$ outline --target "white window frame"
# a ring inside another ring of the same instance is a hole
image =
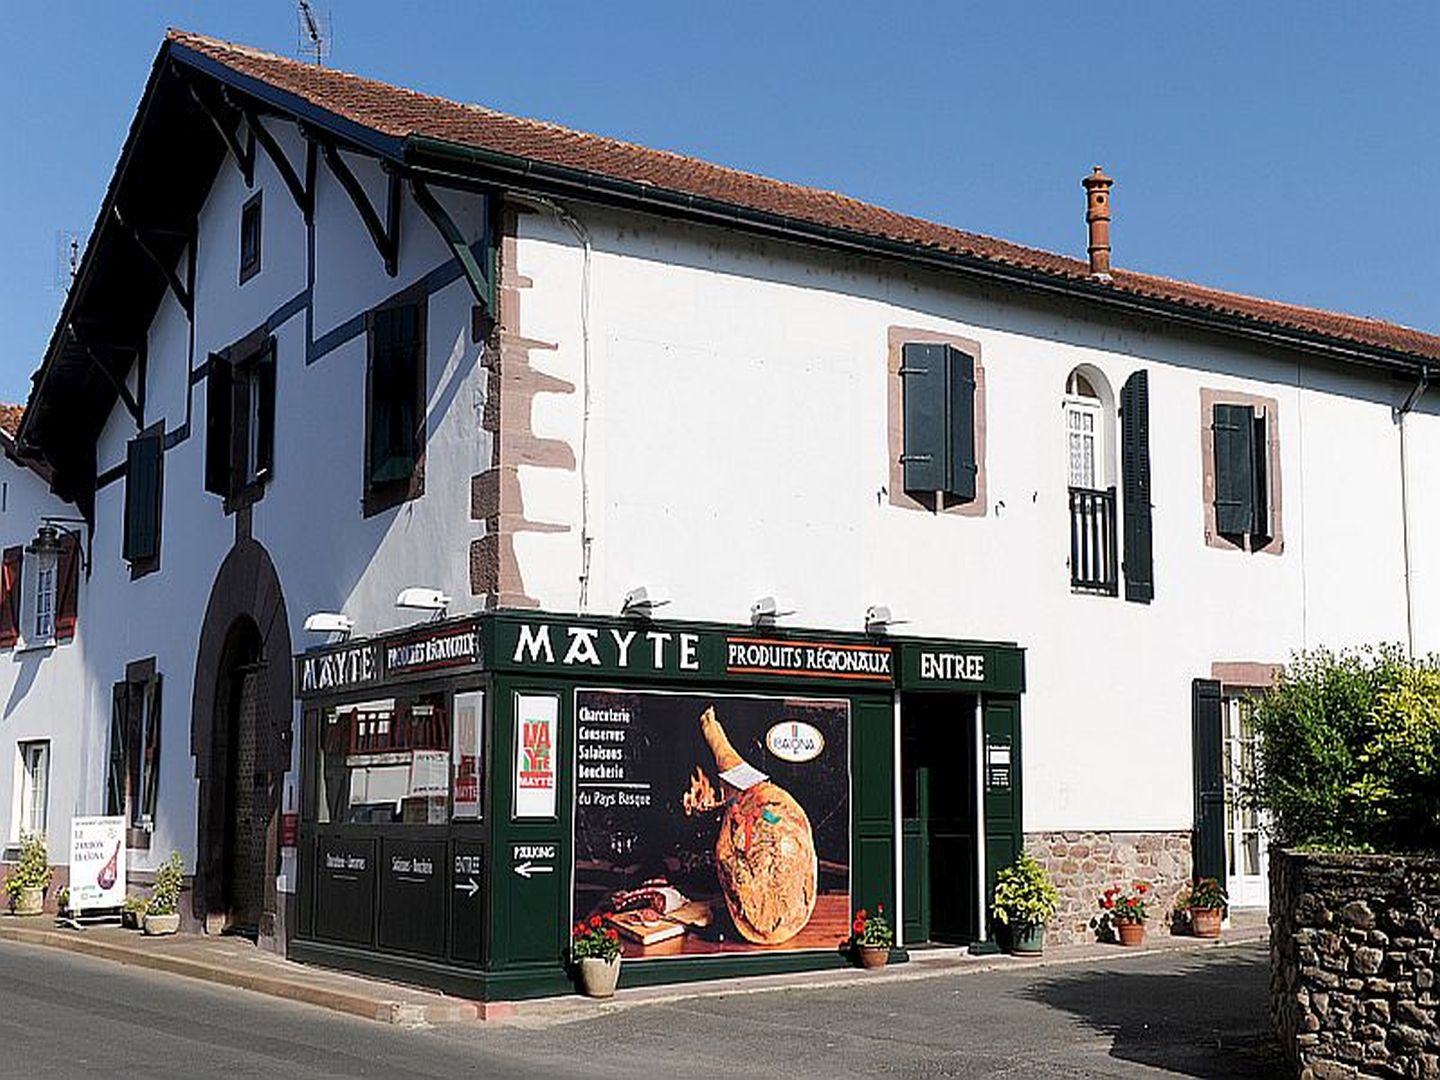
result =
[[[1070,487],[1081,488],[1088,490],[1105,490],[1104,482],[1106,470],[1105,445],[1105,409],[1101,399],[1067,395],[1063,398],[1066,472]],[[1072,439],[1078,435],[1082,440],[1088,436],[1091,440],[1090,483],[1077,483],[1077,477],[1073,470],[1072,449]],[[1072,417],[1086,417],[1090,418],[1091,430],[1087,433],[1082,426],[1072,426]]]
[[[26,550],[21,562],[21,603],[18,651],[47,648],[56,644],[55,634],[58,611],[58,557],[43,558]]]
[[[18,840],[29,833],[45,834],[48,827],[48,806],[51,748],[50,740],[27,740],[17,743],[19,762],[18,809],[15,817],[16,825],[14,839]]]

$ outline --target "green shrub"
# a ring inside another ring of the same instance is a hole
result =
[[[53,873],[48,860],[48,848],[43,834],[31,832],[24,835],[21,841],[19,857],[8,873],[5,885],[7,892],[14,898],[22,889],[35,888],[48,888]]]
[[[147,913],[151,915],[170,915],[176,913],[183,884],[183,860],[178,852],[172,852],[168,858],[157,870]]]
[[[993,913],[996,920],[1019,931],[1024,931],[1045,925],[1054,914],[1058,906],[1059,896],[1046,871],[1029,853],[1022,852],[1014,864],[998,870],[993,899]]]
[[[1407,851],[1440,847],[1440,664],[1435,659],[1409,660],[1397,646],[1385,646],[1335,654],[1325,650],[1298,654],[1275,687],[1253,701],[1253,720],[1259,739],[1254,772],[1245,785],[1244,797],[1268,813],[1274,840],[1283,845],[1358,851]]]

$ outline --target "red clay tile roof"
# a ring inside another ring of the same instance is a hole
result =
[[[0,431],[7,435],[13,440],[18,430],[25,411],[25,406],[21,405],[0,403]]]
[[[462,104],[192,33],[171,30],[167,38],[239,73],[301,97],[317,107],[395,139],[422,136],[667,190],[875,238],[983,260],[1070,282],[1088,281],[1088,262],[964,231],[880,208],[838,193],[800,186],[603,136],[574,131],[555,124],[511,116],[476,105]],[[1117,268],[1107,291],[1355,343],[1363,347],[1404,352],[1420,358],[1440,359],[1440,337],[1385,321],[1267,300]]]

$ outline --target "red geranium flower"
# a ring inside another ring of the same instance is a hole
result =
[[[1137,891],[1142,894],[1146,893],[1148,890],[1148,885],[1143,882],[1137,884]]]
[[[864,932],[865,926],[864,922],[858,918],[852,925],[852,929],[854,933],[859,934]]]
[[[1113,898],[1107,896],[1104,902],[1104,907],[1107,909],[1113,909],[1115,905]]]
[[[597,915],[592,915],[589,921],[589,925],[593,928],[599,928],[602,924],[601,918]]]
[[[862,920],[867,917],[867,913],[865,909],[859,909],[856,913],[856,920]]]
[[[884,914],[884,906],[882,902],[881,904],[877,904],[877,910],[880,914]]]
[[[606,931],[606,936],[610,941],[614,941],[618,940],[618,932],[613,928],[608,928]]]

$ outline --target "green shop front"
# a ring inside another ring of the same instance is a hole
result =
[[[312,650],[295,658],[302,705],[302,803],[295,929],[288,950],[295,959],[418,983],[481,1000],[508,1000],[570,992],[565,955],[574,923],[599,917],[623,942],[622,986],[843,966],[853,910],[885,904],[906,946],[985,941],[984,894],[995,870],[1013,860],[1020,842],[1020,702],[1024,653],[1012,644],[918,639],[742,626],[504,612],[444,621]]]

